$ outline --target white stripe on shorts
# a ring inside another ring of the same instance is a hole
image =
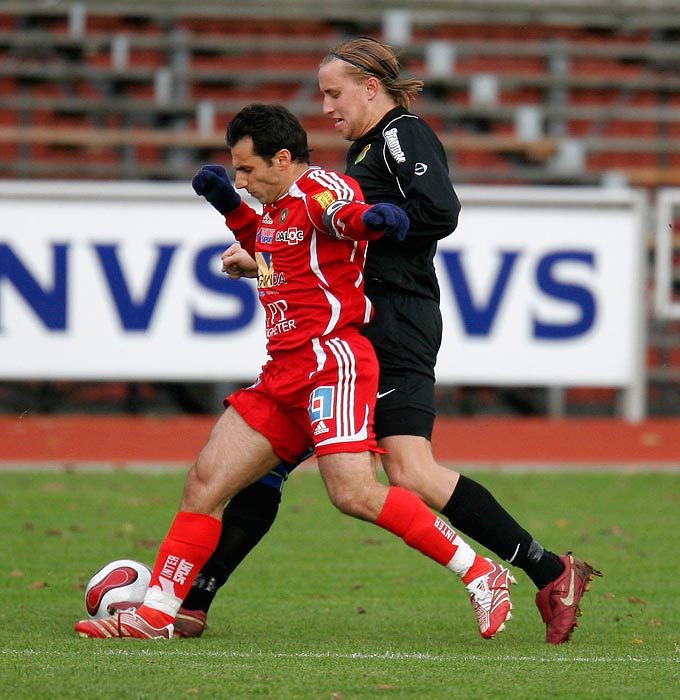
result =
[[[356,429],[354,417],[354,411],[356,376],[356,360],[350,346],[347,342],[334,337],[325,343],[335,357],[338,365],[338,382],[336,394],[336,407],[337,437],[347,437],[356,433]]]

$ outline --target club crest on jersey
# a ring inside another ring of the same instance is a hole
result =
[[[354,162],[354,164],[358,164],[359,163],[364,159],[371,147],[371,144],[366,145],[364,148],[357,157]]]
[[[259,251],[256,251],[255,257],[258,267],[258,288],[271,288],[286,283],[285,275],[282,273],[276,273],[273,262],[271,253]]]
[[[336,198],[333,193],[328,190],[326,190],[315,195],[313,195],[313,199],[317,201],[324,211],[334,202]]]
[[[279,218],[279,223],[282,224],[284,223],[287,218],[288,214],[288,208],[284,209]]]
[[[303,230],[294,227],[290,227],[286,230],[280,230],[276,232],[276,242],[284,242],[290,245],[295,245],[304,240],[304,234]]]
[[[388,148],[392,156],[393,156],[397,163],[402,163],[406,161],[406,157],[401,147],[398,137],[398,133],[396,128],[392,128],[384,133]]]

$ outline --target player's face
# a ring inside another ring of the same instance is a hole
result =
[[[248,136],[237,142],[231,149],[232,162],[236,170],[235,183],[236,188],[244,188],[252,196],[263,204],[273,203],[288,191],[289,182],[281,169],[276,157],[270,162],[260,156],[254,154],[252,137]]]
[[[335,122],[335,129],[345,139],[351,141],[357,140],[367,132],[377,121],[372,113],[366,81],[359,81],[354,77],[346,73],[346,63],[338,59],[334,59],[320,67],[318,75],[319,86],[323,96],[323,113]]]

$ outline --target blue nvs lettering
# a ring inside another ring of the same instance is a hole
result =
[[[542,256],[536,264],[534,281],[536,289],[554,300],[572,305],[578,313],[577,321],[569,323],[561,323],[532,316],[532,336],[538,339],[551,340],[561,340],[584,335],[593,327],[597,314],[597,302],[592,290],[582,284],[562,282],[557,278],[561,263],[576,263],[595,270],[595,259],[592,251],[560,250]],[[508,286],[521,253],[517,251],[499,251],[500,260],[487,300],[473,300],[468,273],[464,264],[462,251],[445,250],[438,252],[444,262],[452,288],[454,300],[458,308],[464,331],[468,336],[481,337],[490,335],[507,294]]]
[[[211,317],[200,315],[197,311],[192,311],[192,329],[198,333],[227,333],[242,329],[252,321],[256,312],[257,299],[254,284],[246,280],[231,280],[223,273],[216,274],[210,264],[213,257],[221,254],[224,250],[224,245],[219,245],[206,247],[200,250],[195,258],[194,273],[196,279],[202,287],[226,296],[233,296],[238,300],[240,309],[237,314],[232,316]]]
[[[54,331],[65,331],[67,327],[67,288],[68,266],[68,244],[56,243],[51,244],[52,251],[53,269],[51,286],[42,287],[26,266],[8,244],[0,242],[0,292],[2,283],[5,279],[10,282],[47,329]],[[6,330],[2,323],[2,307],[0,304],[0,332]]]
[[[69,287],[77,289],[77,285],[68,279],[78,272],[69,265],[70,243],[51,243],[50,280],[41,284],[29,266],[8,243],[0,243],[0,332],[6,331],[2,321],[3,282],[8,282],[30,307],[44,327],[51,331],[64,331],[68,330]],[[119,322],[125,332],[148,331],[168,279],[174,257],[179,245],[173,244],[157,245],[155,259],[152,263],[145,290],[137,299],[131,293],[129,273],[120,257],[118,244],[93,244],[93,248],[102,271]],[[226,275],[216,272],[211,266],[212,259],[224,250],[224,244],[205,246],[196,252],[191,271],[200,288],[237,301],[236,312],[208,315],[192,307],[188,309],[190,329],[195,333],[216,334],[233,332],[248,326],[255,316],[257,304],[256,287],[248,280],[230,280]]]
[[[140,301],[133,300],[126,277],[120,262],[117,251],[118,245],[94,245],[98,256],[117,310],[119,319],[124,329],[128,331],[143,331],[148,330],[154,312],[173,256],[177,246],[157,245],[157,261],[145,295]]]

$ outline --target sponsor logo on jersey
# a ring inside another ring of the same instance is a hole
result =
[[[282,224],[284,223],[287,218],[288,214],[288,208],[284,209],[279,218],[279,223]]]
[[[354,164],[358,164],[359,163],[364,159],[371,147],[371,144],[366,145],[364,148],[357,157],[354,162]]]
[[[276,242],[285,242],[291,245],[295,245],[304,240],[304,234],[303,230],[292,227],[290,227],[286,230],[280,230],[276,232]]]
[[[284,299],[280,299],[266,304],[266,308],[268,319],[266,334],[268,338],[287,332],[296,328],[295,320],[287,318],[288,302]]]
[[[336,198],[334,194],[328,190],[326,190],[315,195],[313,195],[313,199],[317,201],[324,211],[334,202]]]
[[[264,244],[271,244],[274,239],[274,235],[276,230],[273,228],[262,228],[257,232],[256,240]]]
[[[269,288],[280,285],[285,284],[286,280],[283,273],[276,273],[273,262],[271,253],[259,251],[254,255],[258,266],[258,287],[263,288]]]
[[[269,225],[273,224],[273,220],[269,212],[266,212],[262,218],[262,223],[268,225]]]
[[[428,165],[424,163],[420,162],[419,162],[417,163],[416,163],[414,171],[416,176],[419,176],[424,175],[428,168]]]
[[[396,128],[393,128],[385,132],[385,137],[388,148],[392,156],[393,156],[397,163],[402,163],[406,161],[406,157],[401,147],[398,137],[398,133]]]

